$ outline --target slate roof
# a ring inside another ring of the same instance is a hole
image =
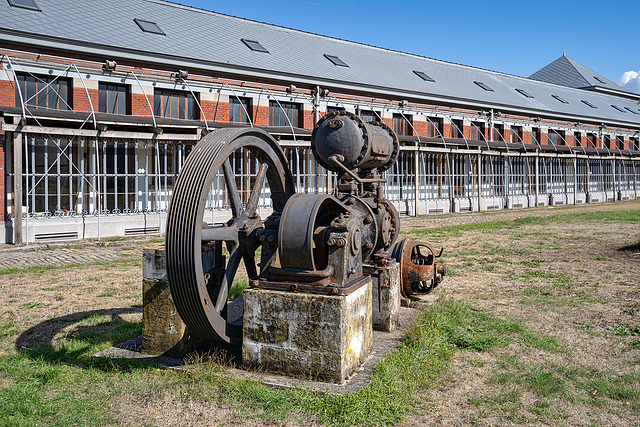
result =
[[[299,86],[316,84],[335,89],[349,89],[397,100],[412,99],[428,102],[448,102],[455,105],[498,109],[543,116],[548,115],[570,119],[640,127],[640,106],[628,99],[450,63],[229,16],[159,0],[37,0],[41,12],[14,7],[0,0],[0,42],[11,42],[86,53],[109,59],[129,59],[211,72],[231,74],[243,78],[274,79]],[[133,19],[155,22],[166,35],[143,32]],[[269,53],[251,51],[241,39],[258,41]],[[349,67],[335,65],[323,55],[335,55]],[[436,82],[424,81],[413,71],[423,71]],[[485,91],[475,81],[488,85],[494,91]],[[528,98],[515,90],[521,89],[533,96]],[[587,100],[598,108],[590,108],[581,100]],[[550,95],[556,95],[568,102],[562,103]],[[625,113],[614,109],[611,105],[620,106]]]
[[[585,89],[593,89],[597,88],[621,93],[625,95],[640,99],[640,94],[633,93],[615,83],[563,54],[562,56],[533,74],[529,78],[535,80],[574,88]]]

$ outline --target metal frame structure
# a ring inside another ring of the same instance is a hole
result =
[[[258,103],[264,97],[277,103],[284,100],[311,105],[316,121],[330,105],[354,111],[373,111],[380,121],[388,120],[395,113],[405,119],[414,136],[402,138],[398,162],[385,172],[387,197],[402,215],[414,215],[519,208],[546,205],[571,204],[640,198],[640,157],[623,153],[620,148],[589,154],[583,145],[568,147],[565,135],[594,133],[593,129],[577,129],[562,125],[504,117],[494,111],[453,111],[380,101],[323,96],[319,87],[308,96],[292,87],[282,91],[262,87],[251,94]],[[193,133],[161,133],[151,103],[137,74],[127,71],[145,95],[153,126],[144,126],[131,116],[132,131],[110,130],[98,121],[83,75],[74,63],[57,74],[79,79],[90,104],[90,112],[76,128],[56,128],[41,123],[17,85],[16,90],[20,100],[20,123],[2,126],[7,133],[7,158],[14,161],[7,164],[6,184],[12,191],[7,204],[9,217],[22,217],[26,227],[25,239],[18,232],[16,239],[27,243],[37,240],[84,237],[67,233],[62,224],[67,220],[96,221],[98,239],[114,233],[101,229],[105,218],[141,217],[143,225],[123,234],[161,233],[176,177],[189,152],[201,136],[217,126],[207,120],[202,106],[197,103],[205,125],[189,124]],[[287,157],[297,192],[312,193],[330,192],[335,185],[335,175],[318,164],[311,153],[307,134],[301,134],[286,115],[288,132],[277,137]],[[250,153],[240,150],[231,161],[241,198],[250,193],[257,171],[257,163]],[[229,196],[222,185],[213,185],[206,208],[213,224],[229,217]],[[543,126],[556,134],[555,141],[565,147],[560,147],[549,137],[549,146],[542,146],[529,128]],[[238,99],[246,94],[247,88],[224,82],[216,89]],[[11,73],[14,83],[22,66],[16,59],[3,55],[4,72]],[[417,127],[420,120],[431,124],[437,132],[436,138],[420,137]],[[455,128],[460,138],[454,141],[445,137],[434,119]],[[257,209],[270,209],[270,189],[265,185]],[[469,141],[459,125],[474,127],[480,140]],[[50,223],[49,229],[61,229],[48,233],[30,233],[30,227]],[[181,78],[179,82],[193,95],[202,88]],[[506,130],[515,127],[519,132],[507,139],[518,143],[507,143]],[[494,142],[494,125],[498,120],[503,130]],[[251,128],[256,125],[241,102]],[[475,124],[484,121],[486,133]],[[625,132],[624,137],[634,138],[636,134]],[[16,195],[25,202],[16,204]],[[532,143],[525,145],[525,134]],[[602,126],[597,136],[602,141]],[[150,214],[158,218],[151,223]]]

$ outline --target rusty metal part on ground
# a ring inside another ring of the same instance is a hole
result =
[[[393,130],[381,122],[366,123],[356,115],[346,112],[332,112],[316,123],[310,146],[319,164],[338,175],[334,194],[294,194],[292,177],[285,156],[275,140],[264,131],[256,129],[222,129],[206,135],[190,153],[177,180],[168,216],[166,245],[168,275],[176,308],[192,334],[198,337],[237,344],[242,341],[241,321],[228,303],[228,294],[239,265],[243,261],[252,287],[346,296],[365,284],[363,265],[374,267],[372,271],[383,271],[395,260],[400,263],[403,295],[429,292],[439,283],[446,272],[432,247],[424,243],[404,241],[394,246],[400,227],[398,211],[383,195],[384,173],[397,161],[400,145]],[[208,224],[204,218],[212,199],[217,197],[227,200],[233,217],[224,224]],[[250,177],[236,175],[237,159],[256,164]],[[265,193],[270,196],[272,213],[262,220],[258,206]],[[255,255],[260,249],[260,263],[256,266]],[[238,183],[244,190],[241,197]]]

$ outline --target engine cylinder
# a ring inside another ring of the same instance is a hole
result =
[[[317,161],[324,167],[329,170],[340,173],[342,169],[333,162],[332,157],[337,159],[349,170],[358,169],[363,170],[376,168],[381,171],[388,169],[397,159],[399,151],[399,144],[395,132],[385,124],[380,122],[366,123],[359,117],[351,113],[343,111],[337,111],[326,115],[315,125],[311,140],[311,147]]]

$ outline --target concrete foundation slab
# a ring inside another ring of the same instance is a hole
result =
[[[364,272],[372,277],[372,325],[374,330],[391,332],[397,328],[401,297],[400,280],[400,267],[398,263],[394,261],[385,270],[378,270],[372,266],[363,266]]]
[[[292,388],[297,387],[335,394],[347,394],[353,392],[370,383],[372,375],[378,362],[385,357],[398,346],[403,343],[407,329],[412,325],[414,320],[422,311],[417,309],[400,307],[399,324],[394,332],[387,332],[373,331],[373,343],[370,355],[359,369],[347,380],[341,384],[323,382],[292,378],[286,376],[256,371],[248,371],[240,369],[224,367],[221,372],[223,376],[258,381],[269,386]],[[140,336],[96,354],[95,357],[103,357],[129,359],[133,359],[153,364],[162,368],[173,368],[180,369],[185,362],[182,358],[172,358],[148,355],[141,352],[141,343],[142,337]],[[432,296],[433,301],[438,297]]]
[[[143,316],[142,339],[142,351],[148,354],[175,357],[180,357],[186,352],[189,334],[185,325],[179,315],[172,299],[166,272],[165,249],[143,249]]]
[[[371,277],[363,277],[364,284],[347,296],[325,295],[257,289],[248,289],[244,295],[243,341],[242,349],[243,366],[307,379],[317,379],[342,383],[355,372],[369,355],[372,343]]]

